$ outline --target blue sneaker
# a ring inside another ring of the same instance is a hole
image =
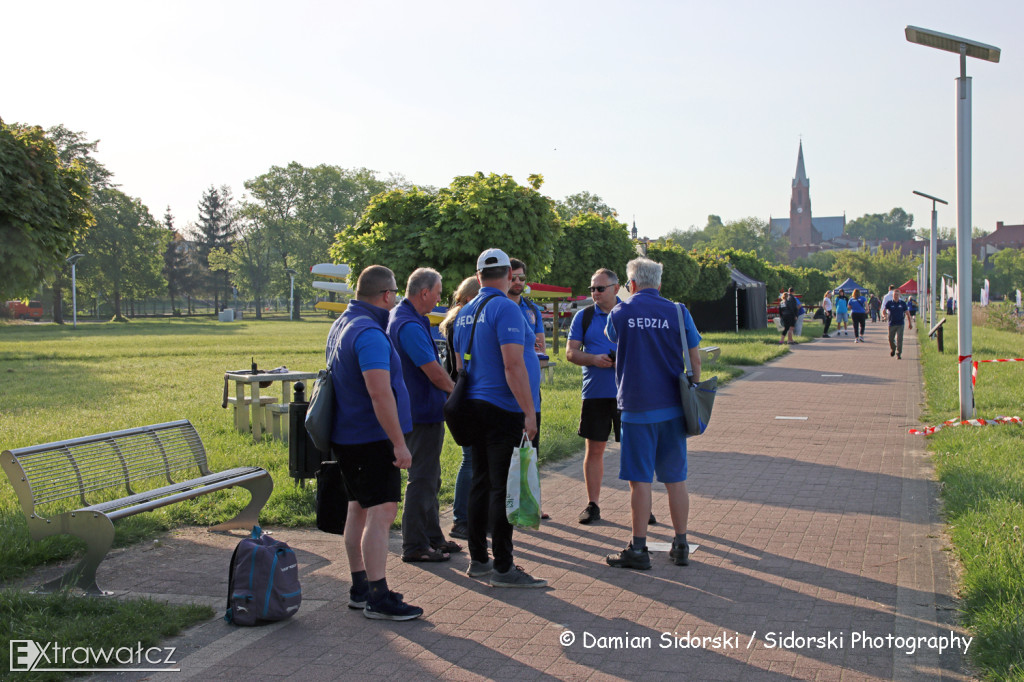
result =
[[[372,619],[379,619],[401,621],[410,620],[421,617],[424,612],[422,608],[407,604],[400,598],[396,598],[396,593],[388,592],[383,599],[376,603],[368,601],[363,611],[364,617]]]
[[[349,608],[362,610],[366,607],[368,600],[370,591],[368,587],[360,592],[356,592],[354,588],[350,588]],[[391,595],[399,601],[403,600],[403,594],[391,591]]]

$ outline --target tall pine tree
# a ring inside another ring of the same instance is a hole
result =
[[[228,186],[224,185],[219,189],[212,185],[204,193],[198,205],[199,215],[198,228],[200,232],[197,245],[202,265],[208,274],[209,287],[214,296],[215,309],[219,311],[221,307],[221,294],[226,307],[230,289],[229,276],[228,271],[214,272],[210,269],[209,256],[211,251],[220,248],[230,253],[234,239],[234,212],[232,194]]]

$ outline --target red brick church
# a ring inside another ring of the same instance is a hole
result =
[[[788,236],[790,243],[790,259],[799,258],[823,249],[821,244],[842,236],[845,228],[846,220],[845,215],[828,217],[812,217],[809,189],[809,180],[806,174],[801,140],[799,147],[796,174],[792,181],[792,191],[789,219],[769,218],[769,226],[773,233]]]

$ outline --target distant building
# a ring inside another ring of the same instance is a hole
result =
[[[827,217],[812,217],[811,206],[809,195],[809,180],[806,175],[801,141],[799,147],[796,174],[792,182],[792,191],[789,219],[769,218],[769,225],[773,234],[788,236],[790,243],[790,259],[803,257],[825,248],[824,243],[842,237],[846,222],[846,215]]]
[[[984,264],[988,258],[997,252],[1005,248],[1024,249],[1024,224],[1018,225],[1006,225],[999,220],[996,224],[996,230],[988,235],[972,240],[972,250]]]

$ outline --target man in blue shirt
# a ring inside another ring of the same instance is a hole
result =
[[[689,504],[687,486],[686,436],[678,377],[685,371],[683,353],[688,351],[693,371],[692,381],[699,381],[701,366],[698,349],[701,338],[688,311],[682,308],[683,326],[680,330],[678,305],[660,296],[663,266],[646,258],[638,258],[627,263],[628,289],[633,297],[614,307],[609,315],[606,332],[610,340],[617,343],[615,363],[618,406],[621,410],[622,432],[619,479],[630,482],[632,540],[625,550],[605,558],[609,566],[642,569],[651,567],[646,541],[646,530],[651,508],[651,491],[654,474],[666,486],[675,536],[669,556],[676,565],[688,566],[689,550],[686,538]],[[686,349],[681,339],[685,332]]]
[[[512,454],[524,437],[533,440],[538,431],[535,407],[539,402],[540,367],[535,350],[533,329],[527,329],[520,308],[506,296],[512,281],[510,258],[500,249],[488,249],[478,257],[477,270],[481,288],[479,294],[461,309],[456,319],[453,344],[456,352],[456,365],[468,371],[467,407],[481,428],[471,444],[473,476],[468,511],[468,539],[471,562],[468,572],[469,577],[490,576],[489,584],[496,587],[537,588],[546,586],[547,581],[534,578],[513,564],[512,530],[505,513],[507,476]],[[493,563],[488,556],[487,535],[489,522],[493,525],[492,536]],[[474,316],[481,308],[476,327],[473,333]]]
[[[540,353],[545,353],[546,345],[545,332],[542,317],[542,312],[539,306],[523,295],[527,279],[525,272],[526,266],[525,262],[515,258],[510,258],[512,273],[512,282],[507,296],[519,306],[530,328],[535,336],[535,350]]]
[[[409,468],[412,458],[403,434],[412,430],[409,395],[403,380],[401,361],[385,332],[390,310],[397,301],[397,288],[393,272],[384,266],[374,265],[363,270],[358,279],[355,298],[333,324],[328,336],[326,354],[335,393],[335,417],[332,432],[332,456],[339,462],[350,503],[345,528],[345,544],[353,579],[349,607],[363,609],[364,616],[375,619],[410,620],[423,615],[423,609],[405,603],[400,594],[390,591],[385,576],[389,529],[396,516],[398,503],[401,498],[401,468]]]
[[[441,273],[429,268],[419,268],[411,273],[406,288],[406,297],[390,312],[387,333],[401,360],[404,381],[410,395],[413,429],[405,438],[413,459],[409,469],[402,520],[403,562],[435,562],[448,560],[450,552],[462,551],[461,545],[445,539],[440,527],[438,494],[441,482],[440,458],[445,433],[443,411],[444,403],[455,384],[441,365],[436,346],[431,337],[431,326],[427,314],[438,304],[442,289]]]
[[[905,321],[909,321],[907,303],[900,298],[900,292],[896,287],[891,290],[892,298],[885,303],[883,309],[883,319],[888,320],[888,338],[891,351],[890,356],[896,355],[897,359],[901,359],[903,343]],[[908,325],[912,329],[912,321]]]
[[[615,345],[604,332],[610,311],[620,301],[617,296],[619,288],[618,276],[611,269],[600,269],[591,278],[590,292],[594,305],[578,312],[573,319],[569,330],[566,357],[568,361],[581,366],[583,377],[581,413],[578,434],[585,439],[584,468],[584,479],[589,501],[577,520],[583,525],[600,520],[599,500],[604,471],[603,457],[610,434],[614,432],[616,442],[620,441],[620,416],[616,399],[615,370]]]

